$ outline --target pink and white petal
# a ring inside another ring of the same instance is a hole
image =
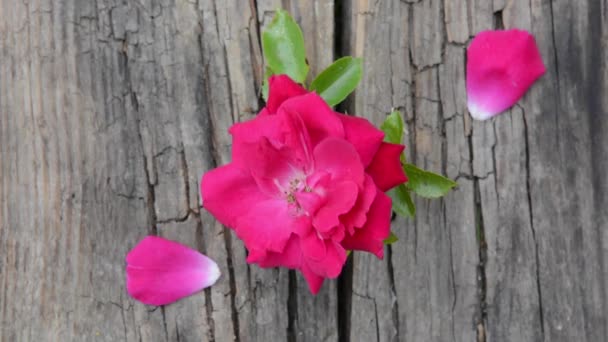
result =
[[[320,142],[315,148],[313,152],[315,165],[316,170],[329,172],[332,176],[332,180],[351,180],[358,185],[363,185],[364,177],[364,168],[359,155],[352,144],[345,140],[340,138],[330,137]]]
[[[339,117],[344,125],[345,139],[348,141],[354,146],[358,153],[364,166],[367,167],[373,158],[384,138],[384,132],[378,129],[367,120],[363,118],[339,114]]]
[[[354,233],[354,227],[361,227],[365,224],[368,211],[376,196],[377,188],[374,182],[370,176],[366,174],[363,187],[359,189],[359,194],[356,202],[352,209],[348,213],[344,214],[340,217],[340,220],[351,234]]]
[[[304,262],[303,262],[300,270],[307,282],[309,289],[311,293],[316,295],[319,291],[323,283],[324,278],[313,272],[311,268]]]
[[[478,34],[473,40],[467,50],[467,76],[466,83],[469,112],[474,119],[485,120],[504,111],[516,103],[536,80],[545,73],[545,67],[533,36],[526,31],[515,29],[511,30],[485,31]]]
[[[313,147],[323,139],[327,137],[333,137],[344,138],[344,128],[342,122],[338,116],[327,104],[320,96],[315,93],[310,93],[305,95],[291,98],[283,102],[278,112],[284,111],[294,113],[298,113],[301,117],[308,131],[310,138]]]
[[[312,221],[314,227],[320,232],[325,233],[338,226],[340,223],[339,217],[352,209],[356,202],[359,189],[358,188],[357,184],[351,181],[346,181],[335,184],[332,184],[330,188],[326,190],[325,204],[321,206],[315,214]]]
[[[367,222],[362,228],[356,229],[354,235],[347,235],[342,241],[342,246],[348,250],[360,250],[369,252],[374,254],[379,258],[383,258],[384,246],[383,242],[390,234],[390,225],[392,205],[391,198],[381,191],[377,191],[375,200],[373,202],[367,215]]]
[[[300,85],[295,82],[286,75],[274,75],[269,77],[269,95],[266,107],[269,114],[276,114],[279,107],[284,101],[290,98],[307,94],[307,91]]]
[[[146,304],[153,305],[163,305],[168,304],[195,293],[214,284],[220,276],[219,268],[213,260],[186,246],[166,239],[154,236],[148,236],[138,243],[126,256],[126,276],[127,290],[130,296]]]
[[[377,152],[374,158],[365,171],[371,176],[375,183],[382,192],[386,191],[408,180],[403,170],[400,158],[404,149],[403,145],[394,144],[383,142]]]
[[[200,191],[203,205],[218,221],[227,226],[234,229],[238,218],[246,214],[256,204],[269,199],[267,195],[261,192],[256,182],[249,172],[242,170],[231,163],[209,171],[202,176],[200,187]]]
[[[255,204],[244,214],[238,217],[234,228],[238,237],[243,240],[245,246],[249,249],[263,249],[275,252],[283,252],[284,248],[292,233],[296,219],[291,213],[287,201],[280,199],[267,199]]]
[[[304,253],[304,263],[308,264],[311,270],[318,275],[325,278],[335,278],[339,276],[346,261],[347,257],[345,249],[340,244],[330,240],[325,240],[326,256],[321,260],[308,259]]]

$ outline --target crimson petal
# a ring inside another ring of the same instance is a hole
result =
[[[375,183],[381,191],[386,191],[408,180],[403,170],[400,158],[405,146],[383,142],[377,152],[372,161],[366,170],[367,173],[371,176]]]
[[[368,166],[382,142],[384,138],[384,132],[378,129],[367,120],[363,118],[340,114],[339,116],[344,126],[345,139],[352,143],[359,155],[364,166]]]
[[[355,230],[355,234],[351,236],[347,235],[342,241],[342,245],[345,249],[352,250],[358,250],[367,251],[374,254],[379,258],[383,258],[384,246],[383,242],[390,234],[390,225],[392,202],[391,198],[381,191],[377,191],[375,200],[373,202],[367,215],[367,221],[364,227]]]

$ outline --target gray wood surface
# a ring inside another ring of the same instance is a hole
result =
[[[606,0],[311,0],[95,0],[0,0],[0,341],[581,341],[608,341],[608,180],[608,4]],[[251,118],[260,108],[260,86],[263,75],[260,33],[278,6],[288,9],[302,26],[313,76],[342,54],[364,57],[364,79],[357,92],[338,108],[367,117],[378,125],[393,107],[402,110],[407,124],[407,157],[422,167],[456,178],[460,186],[442,201],[419,200],[416,220],[396,219],[392,226],[400,240],[388,248],[384,260],[356,252],[339,280],[327,281],[318,296],[310,295],[301,274],[246,265],[243,243],[200,208],[198,186],[201,173],[229,161],[231,142],[226,129],[235,122]],[[535,36],[548,71],[509,112],[486,122],[472,121],[466,110],[465,76],[466,46],[478,31],[500,27],[528,29]],[[217,284],[201,293],[166,307],[149,307],[129,299],[124,286],[124,256],[146,234],[159,234],[199,249],[217,261],[223,273]]]

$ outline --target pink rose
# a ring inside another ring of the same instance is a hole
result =
[[[309,93],[286,76],[271,76],[268,103],[255,119],[233,125],[229,130],[233,137],[232,162],[202,175],[201,190],[204,207],[222,223],[234,230],[243,241],[249,252],[247,261],[265,267],[281,266],[301,270],[312,292],[317,294],[325,278],[334,278],[339,275],[347,257],[346,250],[368,251],[383,258],[383,241],[390,235],[391,199],[384,192],[397,185],[408,181],[399,162],[404,146],[383,142],[384,134],[365,119],[335,113],[317,93]]]

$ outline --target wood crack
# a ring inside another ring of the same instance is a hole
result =
[[[393,259],[392,246],[387,244],[386,249],[387,262],[388,272],[389,285],[391,293],[389,294],[392,298],[396,298],[396,293],[395,278],[393,266]],[[400,336],[399,331],[399,308],[398,301],[394,299],[394,304],[392,307],[392,317],[396,331],[396,336]],[[391,218],[391,222],[393,221]]]
[[[487,286],[486,275],[487,245],[485,239],[485,230],[483,216],[483,210],[481,202],[481,194],[479,180],[475,175],[473,178],[475,212],[476,239],[478,243],[478,254],[479,262],[477,266],[477,277],[476,282],[477,286],[478,302],[474,319],[476,325],[477,335],[477,342],[486,342],[487,320]],[[470,156],[470,167],[473,174],[473,165],[474,155],[473,150],[472,135],[469,135],[468,140]]]
[[[534,222],[531,187],[530,182],[530,157],[529,146],[528,127],[525,112],[523,107],[518,106],[522,111],[522,116],[524,125],[525,151],[526,182],[526,190],[527,194],[529,219],[532,236],[534,242],[535,252],[536,276],[536,288],[538,297],[539,313],[540,324],[541,340],[545,340],[543,309],[542,294],[542,289],[540,275],[540,268],[539,247]]]
[[[296,333],[297,321],[297,282],[296,275],[294,270],[288,270],[288,288],[287,311],[288,318],[287,335],[287,339],[289,342],[293,342],[297,341],[297,331]]]

